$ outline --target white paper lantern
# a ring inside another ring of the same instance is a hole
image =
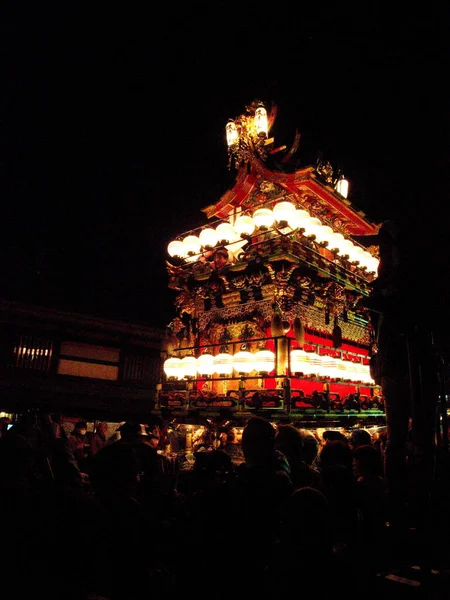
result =
[[[341,177],[337,183],[336,186],[336,190],[339,194],[345,198],[348,198],[349,184],[348,180],[343,177]]]
[[[334,232],[333,232],[332,228],[326,225],[321,225],[319,226],[315,226],[316,231],[315,232],[315,236],[316,240],[319,244],[327,242],[327,245],[329,241]]]
[[[167,377],[170,378],[183,379],[183,374],[181,362],[181,359],[177,357],[171,357],[166,359],[163,366],[163,369]]]
[[[269,228],[273,225],[274,221],[274,216],[273,211],[267,208],[258,208],[253,214],[253,220],[256,226],[259,227]]]
[[[187,237],[183,239],[183,243],[185,247],[186,255],[193,254],[197,254],[200,252],[201,244],[200,240],[199,240],[198,236],[192,235],[188,235]]]
[[[197,360],[194,356],[188,355],[181,359],[181,369],[183,373],[183,377],[195,377],[197,373]]]
[[[253,220],[250,216],[246,215],[240,215],[236,220],[234,226],[239,235],[251,235],[255,228],[255,224]]]
[[[308,211],[301,209],[297,209],[290,218],[289,224],[292,229],[301,229],[305,230],[309,224],[311,217]]]
[[[283,201],[276,204],[273,209],[273,213],[274,217],[277,222],[282,222],[290,223],[294,217],[296,209],[295,205],[292,203],[287,201]]]
[[[242,350],[235,353],[233,357],[233,365],[235,370],[241,373],[249,373],[255,370],[254,356],[251,352]]]
[[[338,254],[341,250],[342,245],[343,243],[345,248],[345,243],[344,245],[345,240],[344,236],[341,233],[335,232],[329,241],[329,245],[328,246],[330,250],[335,251],[336,251]]]
[[[341,256],[346,256],[350,257],[352,253],[354,248],[354,244],[349,240],[348,239],[344,239],[339,242],[338,253]]]
[[[167,248],[168,254],[172,257],[178,256],[179,257],[184,258],[186,255],[186,245],[180,240],[174,240],[169,243]]]
[[[364,263],[364,250],[362,247],[358,246],[355,245],[351,255],[350,258],[351,262],[355,263],[359,263],[362,266]]]
[[[239,239],[240,237],[234,226],[228,222],[222,222],[215,229],[217,236],[219,242],[226,242],[230,243],[235,241]]]
[[[200,375],[211,376],[215,372],[214,359],[213,355],[206,352],[198,357],[197,362],[197,371]]]
[[[267,112],[264,106],[261,105],[256,108],[255,112],[254,121],[256,132],[259,137],[266,138],[268,134],[268,121]]]
[[[199,235],[199,241],[203,247],[214,247],[218,242],[218,235],[215,229],[209,227],[202,230]]]
[[[268,349],[263,348],[257,351],[254,355],[254,360],[255,370],[261,373],[269,373],[274,370],[275,366],[275,353]]]
[[[296,348],[291,351],[290,356],[290,369],[292,373],[301,373],[306,376],[311,374],[310,352],[309,354],[302,349]]]
[[[214,368],[214,372],[220,375],[231,375],[233,371],[233,356],[228,353],[221,352],[215,356],[213,360]]]
[[[226,135],[227,143],[228,147],[233,147],[237,145],[239,141],[239,136],[236,125],[234,121],[230,120],[226,125]]]
[[[308,222],[305,225],[304,230],[304,235],[308,237],[314,235],[316,235],[316,233],[322,225],[320,220],[318,218],[314,217],[310,217]]]

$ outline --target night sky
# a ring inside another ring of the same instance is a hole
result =
[[[449,320],[448,218],[450,61],[448,15],[431,11],[394,13],[360,5],[357,12],[341,6],[330,11],[295,8],[282,2],[258,14],[256,3],[214,2],[162,7],[158,14],[126,4],[106,10],[33,5],[10,13],[2,22],[1,40],[3,60],[1,95],[2,298],[163,327],[175,316],[165,265],[167,244],[177,235],[207,222],[201,209],[215,202],[234,182],[235,173],[228,170],[224,129],[228,118],[239,116],[255,98],[279,107],[273,131],[276,145],[291,144],[297,127],[302,135],[296,158],[300,167],[315,163],[318,151],[350,179],[349,200],[375,222],[396,218],[410,233],[417,262],[417,279],[411,293],[427,288],[441,320]]]

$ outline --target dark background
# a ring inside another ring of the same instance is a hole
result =
[[[409,233],[416,268],[410,294],[420,291],[429,301],[421,315],[447,336],[449,291],[448,279],[449,73],[448,15],[428,4],[415,12],[360,5],[356,8],[292,8],[291,3],[278,2],[260,12],[256,3],[217,2],[162,6],[155,12],[124,3],[118,8],[16,4],[2,17],[1,154],[2,252],[0,297],[163,327],[176,315],[165,269],[166,245],[176,236],[207,221],[200,209],[215,202],[234,182],[234,171],[228,171],[224,128],[228,118],[239,116],[255,98],[279,107],[273,131],[276,145],[291,144],[297,127],[302,135],[296,158],[303,167],[315,162],[318,150],[350,179],[350,201],[375,222],[395,218]]]

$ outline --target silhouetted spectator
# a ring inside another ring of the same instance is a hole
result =
[[[351,471],[352,471],[353,458],[351,449],[347,441],[335,440],[327,442],[323,447],[320,452],[318,464],[320,470],[326,467],[336,465],[341,465]]]
[[[240,532],[239,552],[246,556],[246,565],[253,577],[260,577],[270,557],[276,537],[281,507],[294,489],[289,474],[289,466],[285,457],[275,449],[275,429],[269,421],[261,417],[251,417],[244,427],[242,437],[242,445],[245,461],[236,468],[236,483],[233,489],[231,509],[229,519],[231,516],[230,528],[233,523]]]
[[[149,511],[138,501],[141,467],[140,457],[135,445],[118,441],[100,450],[94,457],[91,478],[93,488],[101,504],[102,510],[96,532],[102,541],[102,546],[97,548],[96,559],[98,568],[94,591],[113,600],[133,600],[154,595],[161,597],[171,593],[172,577],[167,566],[160,560],[158,539],[163,535]]]
[[[333,462],[322,467],[320,471],[320,479],[319,488],[326,497],[330,505],[333,541],[336,552],[345,560],[351,560],[361,540],[362,530],[362,515],[360,509],[359,489],[351,467],[349,468],[338,462]],[[328,444],[341,444],[337,440]]]
[[[310,433],[305,430],[301,430],[301,434],[303,439],[303,456],[305,461],[307,465],[313,466],[316,462],[319,452],[319,448],[320,446],[318,441],[314,435]]]
[[[358,446],[353,452],[353,471],[357,480],[359,503],[362,516],[362,524],[361,528],[362,536],[361,542],[364,558],[361,562],[361,568],[365,569],[367,573],[374,575],[377,569],[382,550],[386,543],[384,528],[387,516],[386,511],[386,497],[383,476],[383,467],[381,453],[372,444]]]
[[[328,430],[324,431],[322,436],[325,442],[326,443],[332,441],[341,441],[347,443],[349,442],[348,438],[341,432],[336,430]]]
[[[412,415],[413,442],[417,475],[422,483],[415,487],[421,498],[420,503],[425,505],[428,501],[434,465],[434,448],[435,412],[439,390],[437,362],[433,347],[432,336],[427,326],[424,308],[411,292],[411,277],[415,277],[416,265],[411,263],[411,253],[406,241],[406,231],[401,231],[394,221],[385,221],[376,236],[365,236],[368,242],[379,246],[380,259],[377,278],[373,282],[371,294],[363,303],[368,308],[375,335],[375,340],[378,351],[377,356],[376,382],[382,386],[386,416],[387,434],[384,470],[389,502],[389,518],[392,528],[401,532],[407,528],[406,517],[408,510],[408,474],[407,451],[409,419]]]
[[[99,452],[99,450],[106,446],[108,441],[107,432],[108,426],[106,422],[98,423],[95,431],[89,437],[89,442],[90,446],[91,456],[93,456]]]
[[[298,585],[303,590],[313,590],[318,598],[326,600],[336,597],[336,590],[349,579],[347,573],[336,559],[333,551],[330,504],[324,494],[315,488],[304,487],[295,491],[286,502],[281,514],[280,532],[273,559],[268,567],[268,579],[264,590],[266,598],[291,598],[294,590]]]
[[[87,435],[87,423],[84,421],[78,421],[75,425],[68,442],[69,447],[73,454],[81,472],[88,473],[89,469],[88,463],[90,456],[90,450],[89,439]]]
[[[349,440],[350,445],[352,449],[354,449],[362,445],[368,445],[372,444],[372,438],[370,434],[367,430],[363,429],[356,429],[351,432]]]
[[[308,486],[317,487],[320,473],[311,466],[306,463],[303,456],[304,438],[298,429],[292,425],[288,424],[278,424],[275,440],[275,448],[285,455],[289,463],[291,480],[295,488]]]

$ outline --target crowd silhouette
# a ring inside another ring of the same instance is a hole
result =
[[[242,431],[243,462],[235,464],[226,450],[213,445],[196,453],[192,469],[179,469],[171,458],[160,452],[165,423],[149,426],[127,422],[121,427],[119,440],[112,438],[87,459],[82,455],[79,463],[72,449],[77,432],[67,435],[56,416],[24,414],[0,437],[0,502],[3,518],[4,569],[13,585],[13,598],[133,600],[148,597],[178,597],[192,587],[214,599],[255,596],[280,599],[298,586],[316,590],[319,598],[330,598],[346,586],[366,585],[385,564],[388,533],[383,471],[383,444],[362,429],[340,439],[328,434],[319,439],[313,433],[290,425],[274,425],[262,416],[252,416]]]

